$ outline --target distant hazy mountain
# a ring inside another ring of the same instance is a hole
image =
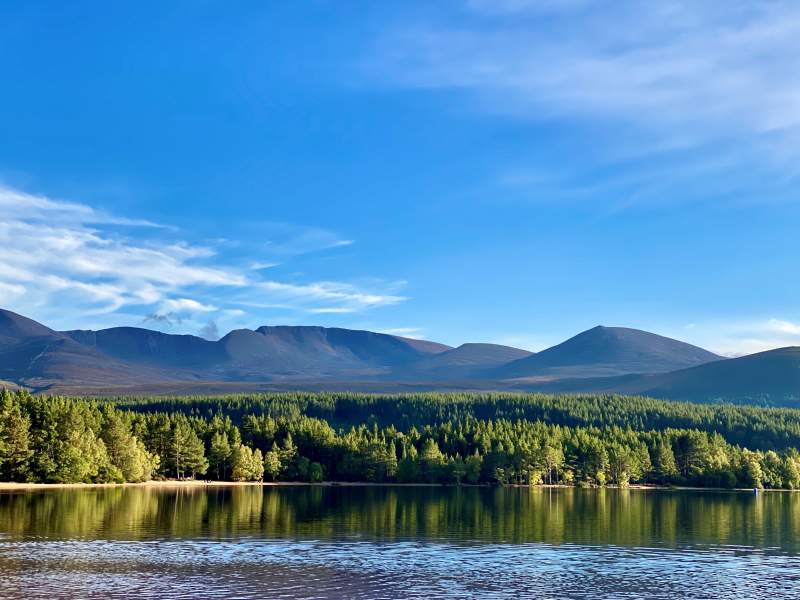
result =
[[[486,343],[467,343],[429,357],[408,366],[408,373],[412,375],[428,377],[435,379],[470,379],[483,376],[487,369],[500,366],[519,359],[531,356],[531,352],[512,347]]]
[[[320,377],[380,376],[389,374],[393,370],[450,348],[446,345],[366,331],[308,326],[277,326],[273,327],[261,327],[256,330],[234,330],[216,343],[223,349],[226,359],[220,366],[227,378],[241,377],[247,380],[262,378],[266,375]]]
[[[136,368],[106,356],[66,336],[27,318],[7,310],[0,310],[0,378],[33,387],[46,386],[58,383],[77,385],[111,382],[117,385],[129,385],[145,383],[153,379],[170,381],[169,375],[143,368]]]
[[[306,326],[282,326],[235,330],[216,342],[189,335],[174,335],[134,327],[58,332],[13,312],[0,310],[0,388],[4,381],[41,390],[102,393],[196,393],[294,389],[323,389],[377,391],[463,390],[472,389],[610,392],[707,402],[727,400],[800,406],[800,348],[786,348],[734,359],[724,359],[698,347],[647,332],[624,328],[596,327],[537,354],[501,345],[470,343],[454,348],[441,344],[366,331]]]
[[[702,364],[723,358],[701,348],[669,338],[636,329],[598,326],[575,336],[562,343],[531,356],[517,360],[492,371],[489,375],[499,379],[520,378],[538,378],[544,380],[568,378],[600,377],[634,373],[652,373],[665,372]]]
[[[171,378],[221,380],[261,381],[289,377],[306,377],[310,379],[333,377],[376,377],[389,374],[393,370],[451,348],[442,344],[365,331],[307,326],[265,326],[254,330],[242,329],[232,331],[218,341],[210,341],[191,335],[172,335],[140,328],[120,327],[97,331],[77,330],[62,333],[78,343],[97,350],[106,356],[137,365],[145,365],[165,370]]]
[[[193,335],[173,335],[137,327],[117,327],[97,331],[85,330],[76,330],[61,332],[80,344],[97,350],[106,356],[135,363],[145,363],[167,368],[172,367],[206,367],[217,363],[224,357],[218,344]]]
[[[703,402],[711,402],[719,400],[762,403],[800,407],[800,347],[787,347],[737,358],[713,362],[696,367],[658,375],[633,377],[630,381],[613,385],[622,392],[649,395],[657,397]]]

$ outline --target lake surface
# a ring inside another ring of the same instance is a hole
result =
[[[242,487],[199,489],[130,487],[0,493],[0,597],[279,598],[601,598],[800,598],[800,494],[632,490],[442,488],[428,487]]]

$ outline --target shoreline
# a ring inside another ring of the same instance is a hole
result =
[[[159,489],[182,488],[187,489],[241,487],[404,487],[449,488],[461,487],[468,488],[493,488],[497,487],[527,489],[569,489],[661,491],[701,491],[754,493],[754,488],[729,488],[686,486],[666,486],[637,484],[625,486],[607,485],[603,487],[555,484],[526,485],[512,484],[496,486],[485,484],[465,484],[417,483],[342,482],[338,481],[308,482],[282,482],[194,480],[153,480],[139,483],[44,483],[0,482],[0,492],[75,489],[132,488],[130,487]],[[757,492],[798,492],[799,490],[775,489],[767,488]]]

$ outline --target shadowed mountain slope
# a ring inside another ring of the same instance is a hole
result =
[[[704,402],[723,400],[800,406],[800,347],[790,347],[733,359],[724,359],[695,346],[635,329],[597,327],[537,354],[496,344],[467,344],[454,348],[440,344],[367,331],[305,326],[277,326],[235,330],[216,342],[189,335],[174,335],[134,327],[58,332],[14,312],[0,310],[0,380],[41,390],[91,391],[101,394],[187,390],[196,393],[212,390],[322,389],[387,391],[464,390],[536,390],[552,392],[609,392]]]
[[[466,343],[458,347],[425,358],[409,366],[407,374],[411,376],[425,376],[438,379],[480,378],[486,370],[532,355],[529,351],[507,346],[487,343]]]
[[[167,334],[142,328],[130,327],[117,327],[97,331],[85,330],[74,330],[61,333],[87,347],[96,349],[107,356],[136,363],[147,363],[164,367],[205,367],[215,364],[225,357],[217,343],[196,336]]]
[[[800,406],[800,347],[786,347],[737,358],[718,361],[691,368],[669,373],[647,376],[638,376],[625,383],[616,384],[622,392],[651,395],[655,397],[679,399],[700,402],[712,402],[718,400]]]
[[[389,374],[392,370],[450,349],[445,345],[366,331],[308,326],[264,326],[254,331],[245,329],[232,331],[218,342],[226,357],[226,362],[221,366],[226,378],[239,377],[249,380],[267,375],[319,377],[345,376],[375,377]]]
[[[113,359],[64,335],[27,318],[7,310],[0,310],[0,378],[35,388],[48,386],[55,382],[66,382],[74,384],[113,382],[119,385],[141,384],[155,379],[169,381],[170,377],[160,372],[135,367]]]
[[[698,347],[680,341],[636,329],[598,326],[539,353],[510,363],[492,371],[486,375],[502,379],[538,377],[544,380],[551,379],[597,377],[611,376],[632,373],[650,373],[665,372],[693,366],[721,359],[721,357]]]

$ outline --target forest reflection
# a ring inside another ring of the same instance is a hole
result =
[[[796,553],[800,519],[800,495],[780,492],[755,494],[730,492],[617,489],[540,488],[287,486],[283,487],[240,486],[236,487],[188,488],[130,487],[7,492],[0,494],[0,533],[16,538],[147,540],[165,538],[202,539],[268,538],[335,539],[362,537],[372,540],[428,539],[467,543],[529,543],[639,546],[752,546]]]

